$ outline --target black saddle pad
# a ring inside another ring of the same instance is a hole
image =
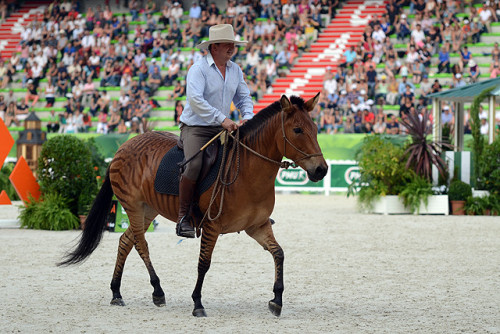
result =
[[[184,151],[177,146],[175,146],[166,153],[162,159],[156,175],[154,185],[157,192],[170,195],[179,195],[180,166],[179,165],[184,159]],[[208,190],[215,181],[217,177],[222,158],[222,147],[219,147],[217,159],[210,169],[206,177],[205,177],[197,183],[197,190],[198,194],[201,194]]]

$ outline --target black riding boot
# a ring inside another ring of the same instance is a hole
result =
[[[195,238],[195,230],[191,223],[192,219],[189,215],[191,205],[194,195],[196,187],[196,181],[193,181],[183,176],[181,176],[179,187],[179,200],[180,202],[179,213],[177,221],[176,232],[178,236],[189,238]]]

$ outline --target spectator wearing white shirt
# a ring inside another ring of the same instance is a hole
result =
[[[337,92],[337,82],[334,77],[332,72],[328,71],[325,75],[325,79],[323,83],[323,88],[327,91],[329,95]]]
[[[39,62],[35,60],[33,65],[31,69],[32,71],[33,80],[33,84],[35,88],[38,88],[39,82],[42,77],[43,73],[43,68]]]
[[[48,59],[53,58],[55,59],[57,57],[58,51],[54,46],[55,45],[48,45],[44,47],[42,52],[43,52],[44,57],[48,60]]]
[[[263,30],[263,38],[269,41],[273,41],[276,28],[276,27],[275,23],[269,17],[266,22],[262,24]]]
[[[122,109],[126,108],[128,105],[130,100],[128,95],[123,91],[122,91],[118,101],[121,106]]]
[[[239,1],[236,7],[236,15],[242,14],[246,15],[248,12],[248,8],[247,8],[242,1]]]
[[[83,96],[83,84],[77,79],[76,79],[73,86],[71,90],[72,96],[75,101],[80,101],[81,103]]]
[[[24,27],[20,34],[21,40],[20,44],[26,43],[33,39],[33,32],[31,28],[32,27],[27,26],[25,27]]]
[[[377,41],[383,42],[385,40],[386,36],[383,30],[380,26],[381,25],[376,25],[376,26],[372,34],[372,38]]]
[[[480,19],[483,26],[487,28],[487,32],[491,32],[491,22],[493,21],[497,21],[497,19],[496,15],[494,11],[490,6],[490,1],[486,1],[485,4],[481,10],[479,14]]]
[[[288,13],[289,15],[294,16],[294,15],[297,11],[296,7],[292,0],[285,0],[281,2],[285,2],[282,7],[282,13],[284,14]]]
[[[413,38],[417,46],[422,47],[424,46],[425,40],[426,39],[425,34],[420,24],[416,24],[416,29],[412,30],[411,35]]]
[[[480,133],[483,135],[488,135],[489,129],[489,125],[487,121],[487,118],[481,118],[480,123],[481,121],[480,129]]]
[[[39,51],[38,51],[37,55],[34,59],[42,68],[43,69],[46,65],[48,61],[48,59],[44,54],[42,50],[41,50]]]
[[[256,69],[256,68],[260,62],[261,58],[259,53],[257,51],[257,47],[255,46],[253,47],[252,47],[251,51],[247,53],[246,58],[246,66],[247,64],[245,71],[246,74],[255,75],[257,74]]]
[[[85,29],[83,38],[81,40],[81,44],[83,49],[86,51],[95,46],[96,44],[95,38],[93,34],[89,34],[91,33],[87,30],[86,31]]]
[[[81,35],[84,31],[84,30],[80,24],[75,24],[75,28],[72,31],[72,36],[74,40],[80,39],[80,33]]]
[[[419,53],[418,53],[413,45],[411,45],[407,53],[407,59],[406,59],[408,64],[413,64],[416,60],[420,58],[420,57]]]
[[[42,37],[42,29],[39,23],[36,23],[33,29],[32,34],[33,38],[33,42],[39,45],[40,45]]]
[[[183,15],[183,9],[180,4],[179,2],[174,2],[174,6],[170,12],[170,18],[173,19],[179,26],[181,23],[181,19]]]
[[[259,38],[263,36],[264,32],[264,28],[261,21],[257,21],[254,27],[254,32],[253,36],[254,40],[258,40]]]
[[[266,65],[266,73],[268,77],[271,81],[277,76],[277,68],[276,64],[270,56],[267,60]]]
[[[269,56],[273,57],[274,59],[274,44],[273,44],[266,40],[264,40],[261,50],[261,57],[263,58]]]

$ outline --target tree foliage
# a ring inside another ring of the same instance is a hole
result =
[[[471,133],[473,138],[472,147],[475,162],[474,167],[474,179],[477,183],[476,188],[480,189],[484,187],[483,177],[481,174],[481,167],[484,158],[483,155],[485,144],[484,136],[480,134],[480,129],[479,108],[481,103],[489,94],[495,87],[490,87],[479,94],[474,100],[470,110],[470,121]]]

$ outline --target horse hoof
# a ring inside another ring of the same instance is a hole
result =
[[[194,315],[192,316],[199,317],[207,317],[207,315],[204,309],[205,308],[200,308],[202,309],[194,309],[192,313]]]
[[[279,305],[272,301],[269,301],[268,307],[272,314],[278,317],[281,315],[282,306]]]
[[[153,294],[153,302],[157,307],[161,307],[166,306],[166,304],[165,295],[159,296],[154,296]]]
[[[118,306],[125,306],[125,304],[122,298],[113,298],[111,302],[110,303],[111,305]]]

